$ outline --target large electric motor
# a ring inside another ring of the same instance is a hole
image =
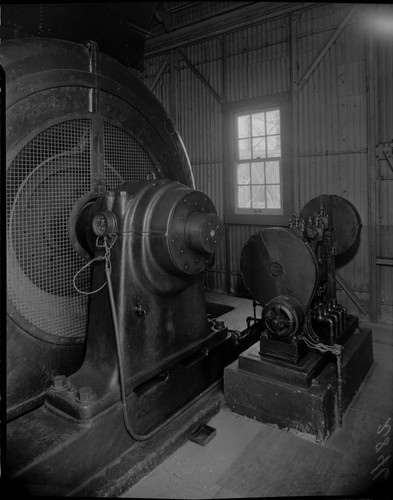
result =
[[[187,154],[170,118],[154,95],[128,69],[99,52],[94,41],[81,45],[63,41],[36,38],[7,41],[0,48],[0,62],[6,72],[7,154],[7,315],[7,477],[33,495],[66,496],[86,488],[83,495],[96,496],[98,484],[92,478],[112,463],[122,471],[118,457],[131,456],[140,479],[139,461],[146,457],[145,440],[151,443],[147,466],[152,467],[161,452],[157,442],[181,421],[179,439],[192,432],[214,405],[194,412],[196,402],[204,402],[203,395],[219,384],[224,368],[257,339],[253,336],[238,340],[221,322],[208,317],[204,289],[204,269],[214,261],[214,255],[222,237],[222,226],[211,198],[196,190]]]
[[[289,228],[275,227],[265,228],[253,235],[244,246],[241,255],[241,269],[243,282],[253,298],[255,303],[263,306],[262,314],[263,332],[261,338],[261,353],[297,360],[301,355],[303,344],[299,345],[298,340],[303,339],[327,344],[333,345],[345,331],[347,319],[347,310],[337,303],[336,288],[335,257],[349,251],[357,243],[361,225],[359,214],[350,202],[336,195],[322,195],[309,201],[299,214],[295,213],[289,223]]]
[[[58,40],[25,38],[6,41],[1,44],[0,61],[6,77],[7,221],[7,307],[9,318],[7,326],[7,415],[10,420],[41,404],[55,374],[71,374],[79,368],[83,360],[87,328],[89,295],[76,292],[72,279],[90,256],[81,247],[75,252],[69,233],[69,223],[84,203],[123,184],[148,179],[169,179],[193,188],[194,182],[187,154],[172,122],[160,103],[132,72],[99,51],[94,41],[84,45]],[[78,287],[86,293],[91,289],[91,265],[78,274]]]

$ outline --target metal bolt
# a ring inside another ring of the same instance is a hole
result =
[[[95,396],[95,394],[93,390],[90,386],[84,386],[79,389],[78,395],[78,399],[80,403],[87,403],[93,400]]]
[[[63,390],[67,388],[68,386],[68,384],[67,379],[65,375],[57,375],[53,377],[53,383],[52,388],[55,390]]]

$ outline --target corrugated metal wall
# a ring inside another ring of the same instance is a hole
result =
[[[379,104],[378,109],[378,143],[382,148],[384,153],[380,155],[378,163],[377,182],[377,192],[379,222],[378,241],[378,255],[384,264],[379,266],[381,293],[380,297],[382,318],[393,323],[393,313],[392,309],[393,299],[393,269],[392,265],[393,255],[393,202],[393,119],[392,115],[393,105],[393,39],[385,36],[384,41],[377,44],[377,76],[378,88],[377,92]],[[385,14],[387,19],[393,20],[393,7],[384,6],[379,8],[381,16]],[[390,152],[390,166],[386,157]],[[386,263],[390,257],[390,265]]]
[[[366,72],[366,35],[358,29],[359,17],[356,12],[298,94],[298,112],[299,134],[298,146],[299,162],[299,176],[298,181],[300,206],[304,205],[308,200],[323,193],[339,195],[349,200],[359,211],[363,225],[359,249],[352,260],[337,270],[350,286],[351,290],[356,293],[357,298],[367,306],[369,289],[368,236],[367,127]],[[333,4],[326,5],[303,12],[298,23],[298,79],[301,79],[342,21],[351,6],[344,6],[340,8]],[[345,295],[341,294],[339,300],[350,309],[358,312]]]
[[[297,114],[295,118],[294,183],[297,196],[295,209],[299,209],[310,199],[321,194],[337,194],[351,201],[359,211],[363,225],[360,245],[354,259],[340,267],[339,272],[367,310],[369,295],[369,218],[368,179],[367,42],[365,30],[361,29],[361,12],[366,7],[358,4],[357,9],[299,92],[295,94]],[[292,26],[295,31],[297,51],[293,60],[296,64],[291,69],[291,18],[288,14],[200,42],[188,45],[181,50],[216,92],[230,102],[291,91],[291,76],[298,81],[304,76],[354,4],[320,4],[297,12]],[[216,204],[222,216],[224,207],[224,176],[229,175],[224,164],[223,117],[220,102],[189,67],[178,52],[172,77],[165,71],[154,91],[167,109],[176,109],[175,121],[189,154],[198,188],[208,193]],[[207,273],[206,286],[211,290],[242,295],[245,291],[239,273],[239,261],[241,250],[248,238],[262,226],[231,224],[227,226],[227,236],[217,257],[215,266]],[[392,141],[393,127],[391,118],[392,100],[392,46],[379,51],[379,66],[387,65],[379,86],[380,99],[385,99],[380,115],[380,137],[386,141]],[[145,80],[148,85],[152,83],[166,55],[147,57]],[[391,184],[385,184],[380,196],[380,203],[391,206],[392,193]],[[352,310],[358,312],[352,301],[342,295],[341,300]],[[392,302],[392,295],[385,286],[383,293],[384,300]],[[388,280],[384,273],[381,279],[382,286]],[[391,228],[391,220],[385,224]]]

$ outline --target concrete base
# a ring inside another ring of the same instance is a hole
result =
[[[324,367],[318,369],[314,378],[310,381],[310,385],[299,383],[299,366],[293,366],[293,380],[287,376],[285,381],[273,370],[269,372],[257,366],[255,351],[259,346],[255,344],[242,354],[239,360],[228,366],[224,371],[224,394],[227,405],[234,411],[265,423],[273,423],[282,428],[292,428],[315,436],[320,442],[328,438],[338,424],[337,383],[337,371],[335,357],[331,355],[324,355],[322,360]],[[368,329],[360,328],[344,343],[343,362],[343,383],[341,407],[343,415],[362,383],[373,363],[372,332]],[[261,366],[265,364],[261,359]]]

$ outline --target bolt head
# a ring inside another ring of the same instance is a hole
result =
[[[90,386],[84,386],[79,389],[78,394],[78,399],[80,403],[87,403],[93,400],[95,396],[95,394],[93,390]]]
[[[68,384],[67,379],[65,375],[57,375],[53,377],[53,383],[52,388],[55,390],[63,390],[67,388],[68,386]]]

